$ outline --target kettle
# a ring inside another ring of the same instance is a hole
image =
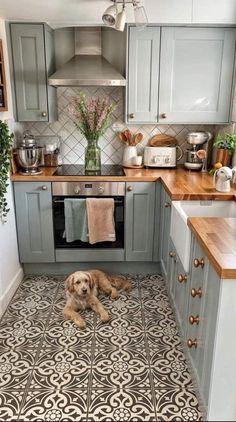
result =
[[[230,192],[231,187],[230,185],[230,181],[231,181],[233,177],[233,173],[231,169],[229,167],[223,166],[214,173],[213,184],[214,182],[215,189],[220,192]]]

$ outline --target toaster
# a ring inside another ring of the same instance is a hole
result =
[[[176,155],[176,146],[164,147],[155,147],[153,146],[151,147],[148,146],[144,148],[144,165],[147,167],[165,167],[167,168],[176,167],[177,158]],[[182,157],[178,157],[179,160]]]

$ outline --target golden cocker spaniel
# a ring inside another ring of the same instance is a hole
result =
[[[98,293],[101,292],[111,296],[111,298],[115,299],[119,296],[118,290],[122,289],[127,290],[131,290],[131,285],[129,281],[124,278],[116,276],[110,276],[99,270],[91,270],[87,271],[77,271],[70,275],[65,281],[65,285],[67,300],[64,310],[64,317],[73,321],[82,329],[86,327],[86,321],[79,315],[78,310],[83,310],[87,308],[90,308],[96,312],[100,317],[102,321],[108,321],[109,317],[108,313],[103,306],[97,297]]]

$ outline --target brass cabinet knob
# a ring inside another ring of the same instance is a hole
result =
[[[135,114],[134,113],[130,113],[129,116],[132,120],[133,119],[135,118]]]
[[[201,288],[197,289],[193,288],[191,290],[191,295],[194,299],[197,295],[200,299],[202,295],[202,290]]]
[[[197,339],[195,338],[194,340],[190,339],[187,340],[187,346],[190,348],[194,347],[197,348]]]
[[[47,112],[42,112],[42,117],[47,117]]]
[[[46,185],[43,185],[41,189],[45,191],[48,189]]]
[[[161,116],[161,118],[166,119],[167,118],[167,114],[166,113],[162,113]]]
[[[131,192],[132,190],[133,192],[133,187],[132,186],[128,186],[127,189],[127,191]]]
[[[203,258],[199,260],[200,259],[195,258],[193,262],[194,267],[197,268],[200,266],[203,268],[205,263]]]
[[[180,283],[188,281],[187,280],[187,275],[185,274],[186,275],[180,274],[178,276],[178,280]]]
[[[170,251],[169,254],[170,257],[172,258],[176,256],[176,253],[172,251]]]
[[[198,325],[199,323],[199,315],[193,316],[194,315],[190,315],[189,318],[189,322],[192,326],[194,323]]]
[[[170,208],[171,207],[171,203],[167,202],[165,202],[164,207],[166,208]]]

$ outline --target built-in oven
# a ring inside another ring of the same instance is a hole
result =
[[[55,249],[61,249],[124,249],[124,211],[125,189],[125,182],[92,182],[88,181],[84,182],[72,182],[52,182],[53,206],[54,238],[55,242]],[[86,197],[105,198],[114,198],[114,218],[115,224],[116,240],[111,242],[109,241],[92,244],[78,240],[71,242],[66,242],[65,229],[65,223],[64,202],[65,198],[88,198]]]

